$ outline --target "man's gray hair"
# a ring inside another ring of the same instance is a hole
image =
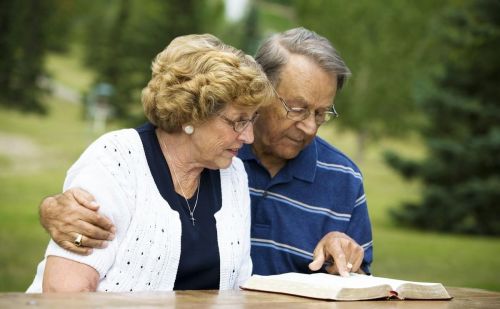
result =
[[[325,72],[337,75],[337,89],[341,90],[351,72],[337,51],[327,39],[310,30],[300,27],[275,34],[264,41],[256,52],[255,59],[262,67],[268,78],[275,87],[279,86],[281,70],[288,61],[290,54],[296,54],[305,56],[312,60],[320,66]]]

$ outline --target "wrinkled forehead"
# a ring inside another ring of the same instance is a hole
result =
[[[336,93],[337,83],[337,79],[336,75],[327,72],[321,68],[314,62],[303,56],[292,56],[281,72],[277,89],[279,95],[288,100],[302,101],[310,105],[313,104],[327,105],[332,104]]]

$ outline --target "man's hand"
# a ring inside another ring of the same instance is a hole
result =
[[[320,269],[326,261],[333,260],[333,264],[326,268],[327,272],[333,274],[339,274],[342,276],[349,276],[349,272],[363,272],[360,268],[364,255],[364,250],[351,238],[344,233],[336,232],[330,232],[323,237],[317,245],[313,253],[313,261],[309,264],[309,268],[313,271],[316,271]]]
[[[66,249],[76,253],[88,255],[92,252],[92,248],[103,248],[107,246],[107,240],[114,240],[115,228],[109,219],[97,212],[99,208],[92,195],[85,191],[80,189],[71,189],[61,194],[48,197],[43,200],[40,206],[40,221],[42,225],[49,233],[52,238],[57,244]],[[83,234],[82,245],[79,247],[73,243],[78,234]]]

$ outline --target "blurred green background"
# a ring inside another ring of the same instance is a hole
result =
[[[498,91],[491,84],[499,85],[498,43],[500,11],[494,1],[414,1],[398,0],[376,1],[279,1],[208,1],[112,0],[108,1],[48,0],[42,2],[20,1],[0,4],[0,291],[24,291],[32,281],[38,261],[42,260],[48,237],[38,222],[38,206],[43,197],[60,192],[66,171],[88,144],[105,131],[139,124],[143,121],[139,96],[149,77],[149,66],[153,57],[179,34],[210,32],[253,55],[262,37],[297,26],[305,26],[330,39],[351,68],[353,76],[335,102],[341,117],[323,126],[319,134],[354,159],[363,172],[368,203],[374,231],[374,263],[371,269],[375,275],[409,280],[441,282],[449,286],[474,287],[500,291],[500,280],[495,269],[500,269],[500,239],[498,231],[498,199],[484,201],[489,208],[479,210],[457,203],[439,212],[441,202],[429,203],[428,188],[435,188],[436,182],[445,191],[461,184],[428,172],[418,174],[418,166],[401,162],[440,162],[443,158],[433,145],[443,145],[428,137],[448,137],[445,160],[452,163],[450,151],[467,142],[478,123],[493,137],[498,137]],[[492,138],[487,150],[461,152],[484,155],[476,160],[490,164],[491,168],[475,167],[473,159],[460,161],[460,172],[469,164],[476,173],[451,175],[457,178],[473,177],[476,182],[486,177],[493,184],[490,191],[481,192],[482,197],[498,196],[498,139]],[[113,85],[113,90],[105,95],[107,121],[97,122],[94,115],[97,85]],[[412,214],[412,205],[432,205],[428,220],[413,222],[400,214]],[[443,128],[447,132],[461,132],[460,137],[437,133],[441,123],[457,123],[463,125],[459,129]],[[435,93],[450,93],[457,85],[468,90],[449,100]],[[475,112],[474,116],[453,110],[455,101]],[[483,7],[483,13],[474,15],[474,6]],[[469,81],[478,82],[482,88],[471,88]],[[388,152],[396,155],[400,160],[388,160]],[[442,224],[450,221],[459,222],[459,227]],[[419,176],[407,179],[408,169]],[[493,37],[497,43],[483,47]],[[488,113],[482,118],[477,116],[483,109]],[[457,209],[465,219],[458,221]],[[432,106],[447,106],[436,111]],[[472,69],[475,74],[462,74]]]

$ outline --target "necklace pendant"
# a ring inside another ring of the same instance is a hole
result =
[[[197,190],[195,203],[193,209],[191,210],[188,199],[185,197],[187,196],[185,193],[174,168],[170,170],[173,171],[174,178],[175,178],[182,193],[182,197],[183,197],[186,203],[187,209],[189,210],[190,218],[189,220],[191,220],[194,227],[196,219],[194,217],[194,213],[196,209],[198,203],[198,199],[200,190],[201,183],[201,173],[198,177]],[[173,162],[172,161],[166,149],[167,149],[165,143],[164,139],[161,139],[162,144],[164,148],[164,150],[169,162]],[[174,187],[174,192],[175,190],[175,185]],[[167,166],[168,168],[168,164],[167,162]]]

